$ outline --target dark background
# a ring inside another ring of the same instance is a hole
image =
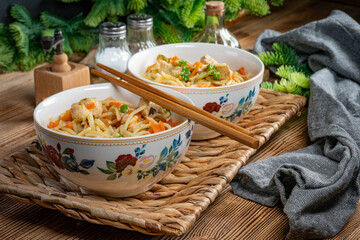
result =
[[[91,0],[82,0],[77,3],[63,3],[57,0],[0,0],[0,22],[7,24],[11,23],[15,20],[10,16],[10,7],[15,3],[20,4],[26,7],[29,11],[33,19],[39,19],[40,13],[43,11],[48,11],[48,12],[64,18],[69,19],[77,15],[78,13],[83,12],[84,18],[90,10],[93,3]]]

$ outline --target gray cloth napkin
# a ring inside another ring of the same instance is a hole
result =
[[[286,238],[291,239],[325,238],[334,236],[341,230],[355,210],[360,196],[360,99],[360,25],[346,14],[335,9],[327,18],[313,22],[283,34],[267,29],[259,38],[253,50],[257,53],[269,50],[274,42],[283,42],[296,49],[314,72],[310,79],[311,96],[309,101],[308,116],[308,128],[310,139],[315,142],[310,146],[293,152],[259,161],[242,167],[231,183],[234,193],[243,197],[268,206],[283,205],[283,210],[289,219],[290,230]]]

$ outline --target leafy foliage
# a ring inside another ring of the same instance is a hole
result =
[[[54,15],[47,12],[42,12],[40,18],[43,25],[49,28],[60,29],[62,32],[64,37],[63,48],[64,52],[70,55],[75,51],[89,51],[94,44],[95,46],[95,40],[97,35],[97,31],[90,29],[92,28],[86,27],[83,23],[84,20],[81,13],[69,20],[66,20],[60,17]]]
[[[279,83],[277,80],[275,83],[264,82],[261,86],[262,88],[271,89],[277,91],[290,93],[304,96],[309,97],[310,93],[310,86],[309,79],[311,74],[310,70],[306,64],[299,64],[297,55],[295,50],[283,43],[273,43],[272,48],[275,51],[267,51],[257,55],[263,62],[267,66],[278,66],[277,70],[275,74],[282,78]]]
[[[24,71],[29,70],[44,61],[50,61],[51,57],[54,52],[46,53],[41,50],[40,39],[41,36],[53,36],[54,29],[61,29],[65,39],[63,45],[64,52],[70,54],[76,51],[88,51],[97,43],[98,37],[98,25],[104,21],[123,21],[127,15],[140,12],[149,14],[154,17],[154,28],[155,36],[161,38],[164,43],[189,42],[193,36],[201,30],[204,24],[205,16],[203,11],[206,0],[92,0],[93,6],[84,18],[81,14],[69,20],[60,17],[47,12],[41,12],[40,21],[32,19],[30,14],[26,8],[18,4],[14,4],[10,10],[10,15],[16,20],[7,27],[0,24],[0,65],[4,72],[20,69]],[[226,8],[225,19],[229,21],[237,19],[240,10],[246,9],[247,13],[259,16],[263,16],[269,13],[269,4],[276,6],[280,6],[284,0],[223,0]],[[82,0],[58,0],[64,3],[74,3],[79,2]],[[278,56],[269,56],[275,58],[279,58],[278,62],[285,60]]]

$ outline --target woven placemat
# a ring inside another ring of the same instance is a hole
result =
[[[223,136],[207,141],[192,141],[188,151],[180,164],[165,178],[149,191],[134,197],[115,199],[86,194],[81,188],[58,175],[42,154],[38,142],[35,141],[25,149],[15,153],[10,157],[0,161],[0,192],[13,199],[24,203],[37,204],[47,208],[56,209],[67,216],[97,224],[108,225],[118,228],[132,230],[151,235],[180,235],[189,230],[199,216],[215,199],[223,189],[225,185],[231,181],[240,167],[244,165],[249,158],[256,150]],[[301,108],[307,103],[304,97],[262,89],[256,103],[251,110],[238,125],[249,129],[259,139],[262,146],[272,134],[292,116],[299,113]]]

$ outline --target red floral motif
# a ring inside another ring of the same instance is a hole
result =
[[[119,155],[117,159],[115,161],[116,167],[116,171],[117,173],[121,173],[128,165],[134,166],[136,164],[137,158],[132,156],[131,154],[126,154],[128,155]]]
[[[62,156],[55,148],[50,145],[47,145],[46,148],[46,152],[49,159],[52,162],[60,169],[65,169],[65,168],[62,162]]]
[[[221,105],[220,105],[215,102],[208,102],[210,103],[205,103],[207,104],[203,107],[203,111],[204,110],[211,113],[215,111],[215,112],[219,112],[219,111],[221,107]]]

